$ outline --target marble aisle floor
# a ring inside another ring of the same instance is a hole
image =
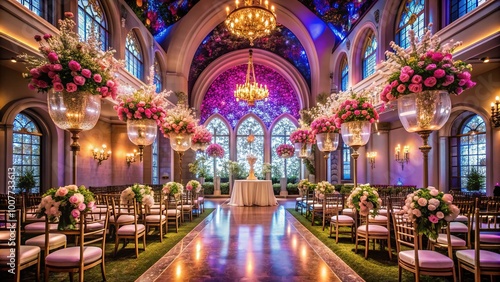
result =
[[[227,199],[213,199],[207,206],[213,205],[216,209],[212,214],[136,281],[294,281],[360,281],[358,276],[296,220],[284,208],[294,207],[294,200],[279,200],[280,205],[271,207],[233,207],[227,205]]]

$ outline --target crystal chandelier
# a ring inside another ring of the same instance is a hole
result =
[[[240,0],[235,0],[235,8],[231,13],[229,7],[226,7],[227,16],[225,23],[229,31],[233,34],[239,37],[243,37],[249,39],[251,47],[253,44],[253,39],[267,35],[276,27],[276,16],[274,6],[269,7],[269,2],[265,0],[262,6],[262,0],[243,0],[244,4],[240,7]]]
[[[243,100],[247,102],[249,106],[254,106],[256,101],[265,99],[267,102],[267,97],[269,96],[269,92],[266,85],[261,84],[257,83],[255,77],[255,73],[253,63],[252,54],[253,52],[250,48],[249,53],[249,58],[245,84],[236,84],[236,90],[234,91],[234,95],[237,101]]]

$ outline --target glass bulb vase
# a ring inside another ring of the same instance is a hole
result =
[[[357,160],[359,156],[358,149],[363,146],[369,141],[371,133],[371,123],[368,121],[352,121],[350,122],[346,122],[341,124],[341,130],[342,138],[345,144],[351,147],[353,151],[351,155],[353,159],[353,173],[354,187],[357,187]]]
[[[156,138],[157,134],[158,127],[156,121],[152,119],[141,119],[135,120],[130,118],[127,122],[127,133],[130,141],[139,147],[139,155],[141,163],[143,159],[143,151],[144,147],[152,144]]]
[[[336,150],[338,146],[339,139],[339,135],[338,133],[330,132],[325,132],[327,133],[322,133],[316,134],[317,145],[319,150],[326,153],[325,155],[325,159],[328,159],[329,155],[329,153]]]
[[[179,172],[180,182],[182,185],[182,160],[184,152],[191,148],[191,134],[179,133],[181,134],[171,133],[169,134],[170,144],[171,148],[178,153],[179,159]]]
[[[303,143],[294,143],[295,151],[295,155],[299,158],[303,159],[309,157],[309,156],[311,153],[312,144],[310,143],[305,142]]]

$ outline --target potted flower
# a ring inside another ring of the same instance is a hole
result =
[[[182,194],[184,188],[182,184],[175,182],[172,181],[165,184],[164,185],[162,188],[163,193],[166,195],[170,195],[170,194],[174,195],[178,194]]]
[[[40,204],[37,210],[37,217],[40,218],[47,215],[49,221],[53,222],[58,221],[58,230],[74,230],[81,214],[92,210],[95,206],[94,194],[83,186],[77,187],[75,184],[62,187],[49,189],[43,196]]]
[[[453,198],[452,194],[446,194],[436,189],[435,187],[430,186],[427,188],[420,189],[408,195],[405,201],[402,212],[407,213],[409,219],[413,221],[416,225],[416,229],[419,234],[424,234],[430,238],[435,240],[442,228],[457,217],[461,210],[456,206],[452,204]]]
[[[295,144],[294,145],[296,152],[297,157],[302,158],[307,158],[308,154],[309,156],[311,152],[312,143],[313,145],[315,142],[315,137],[313,133],[312,135],[310,130],[305,128],[300,128],[292,132],[290,136],[290,141]]]
[[[121,192],[120,199],[121,203],[128,203],[135,198],[136,202],[140,203],[147,206],[152,207],[154,203],[154,192],[150,186],[141,184],[135,184],[127,188]]]
[[[281,144],[276,148],[276,152],[279,157],[284,159],[289,158],[293,156],[295,151],[295,147],[293,145],[287,144]]]
[[[200,183],[196,180],[190,180],[186,185],[186,190],[191,191],[196,191],[194,192],[198,193],[200,192],[202,187]]]
[[[182,103],[172,108],[166,110],[166,116],[162,125],[161,129],[163,133],[166,138],[170,138],[170,144],[173,150],[178,151],[185,151],[191,147],[191,137],[195,130],[197,123],[197,121],[194,116],[192,109],[188,108],[186,104]]]
[[[315,136],[317,141],[317,145],[320,151],[330,152],[336,150],[338,145],[339,137],[339,133],[338,135],[339,130],[335,123],[335,115],[329,116],[322,116],[318,117],[312,121],[311,126],[311,131]]]
[[[374,218],[378,214],[378,210],[380,209],[382,202],[376,189],[371,187],[369,184],[363,184],[353,189],[347,200],[347,204],[349,208],[354,208],[358,211],[361,216],[367,216],[371,213]]]
[[[211,133],[206,127],[202,126],[197,126],[191,140],[192,143],[191,148],[196,151],[201,150],[199,151],[204,151],[206,148],[210,143],[212,139],[212,135]]]

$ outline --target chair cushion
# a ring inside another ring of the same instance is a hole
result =
[[[379,209],[378,212],[379,215],[386,216],[388,212],[389,211],[385,208],[381,209]]]
[[[171,209],[167,210],[167,216],[171,217],[173,216],[180,215],[180,211],[176,209]]]
[[[453,261],[449,257],[435,251],[425,250],[418,250],[419,266],[425,268],[430,268],[434,269],[441,268],[452,268],[454,264]],[[415,256],[414,250],[403,251],[399,252],[399,259],[404,262],[413,265],[415,264]]]
[[[26,213],[26,220],[29,221],[45,221],[45,218],[44,217],[38,218],[37,219],[37,215],[34,213]]]
[[[134,215],[131,215],[123,214],[119,216],[118,219],[116,223],[120,224],[121,223],[126,223],[133,222],[134,220]],[[110,216],[109,218],[109,222],[111,223],[115,223],[115,218],[114,216]]]
[[[296,199],[297,203],[298,201],[302,201],[303,198],[301,197],[297,197]]]
[[[135,225],[133,224],[129,224],[131,225],[125,225],[119,228],[117,232],[117,235],[134,235],[135,233]],[[145,226],[142,224],[137,224],[137,232],[140,233],[144,231],[145,230]]]
[[[312,209],[317,210],[321,210],[323,209],[323,205],[321,204],[314,204],[310,206],[311,208]]]
[[[20,264],[22,265],[37,259],[39,255],[41,250],[40,247],[36,246],[31,246],[24,245],[20,246]],[[10,254],[10,249],[0,249],[0,263],[2,266],[10,262],[10,258],[8,257]],[[4,277],[6,276],[1,276]]]
[[[388,219],[387,216],[381,215],[376,215],[375,217],[369,216],[369,222],[372,223],[387,223]]]
[[[49,254],[45,259],[46,265],[54,266],[67,267],[78,267],[80,262],[80,246],[76,247],[72,247],[61,249]],[[83,256],[84,264],[86,265],[99,260],[102,256],[102,249],[98,247],[90,246],[84,246]]]
[[[29,233],[34,233],[36,232],[41,233],[45,232],[45,221],[43,222],[36,222],[28,224],[25,227],[25,231]],[[53,223],[49,224],[49,230],[57,230],[57,225],[56,223]]]
[[[60,246],[66,244],[67,239],[66,235],[57,233],[49,233],[49,249],[53,246]],[[27,245],[33,246],[37,246],[41,248],[45,248],[45,234],[42,234],[35,237],[29,239],[24,243]]]
[[[454,219],[455,222],[468,222],[468,217],[463,215],[458,215],[457,218]]]
[[[480,258],[480,266],[483,267],[500,267],[500,254],[485,250],[480,250],[479,256]],[[467,250],[460,250],[456,252],[456,255],[458,259],[466,262],[472,265],[475,265],[475,250],[471,249]]]
[[[0,231],[0,241],[7,241],[10,237],[10,231]]]
[[[480,242],[489,243],[496,243],[496,244],[500,243],[500,233],[488,232],[481,232],[479,238],[480,236]]]
[[[452,235],[450,235],[451,246],[456,247],[462,246],[460,247],[466,246],[466,241],[456,236]],[[438,234],[437,243],[446,245],[448,244],[447,239],[447,235],[442,233],[440,234]],[[435,241],[434,239],[433,241]]]
[[[86,230],[93,231],[101,229],[104,229],[104,222],[95,222],[91,223],[88,223],[86,226]]]
[[[467,233],[468,231],[468,226],[460,222],[450,222],[450,232],[453,233]]]
[[[166,219],[165,215],[148,215],[147,217],[146,215],[145,222],[150,223],[155,222],[157,223],[161,221],[165,221]]]
[[[351,208],[346,208],[342,210],[342,214],[345,215],[351,216],[355,214],[354,210]]]
[[[341,223],[350,223],[354,224],[354,219],[352,217],[345,215],[339,215],[338,218],[338,222]],[[331,222],[337,222],[337,216],[332,216],[331,218]]]
[[[204,197],[198,197],[198,201],[203,202],[204,201]]]
[[[368,230],[369,234],[378,235],[384,234],[388,234],[389,230],[385,227],[380,225],[368,225]],[[357,232],[364,233],[366,233],[366,225],[362,225],[358,227]]]

